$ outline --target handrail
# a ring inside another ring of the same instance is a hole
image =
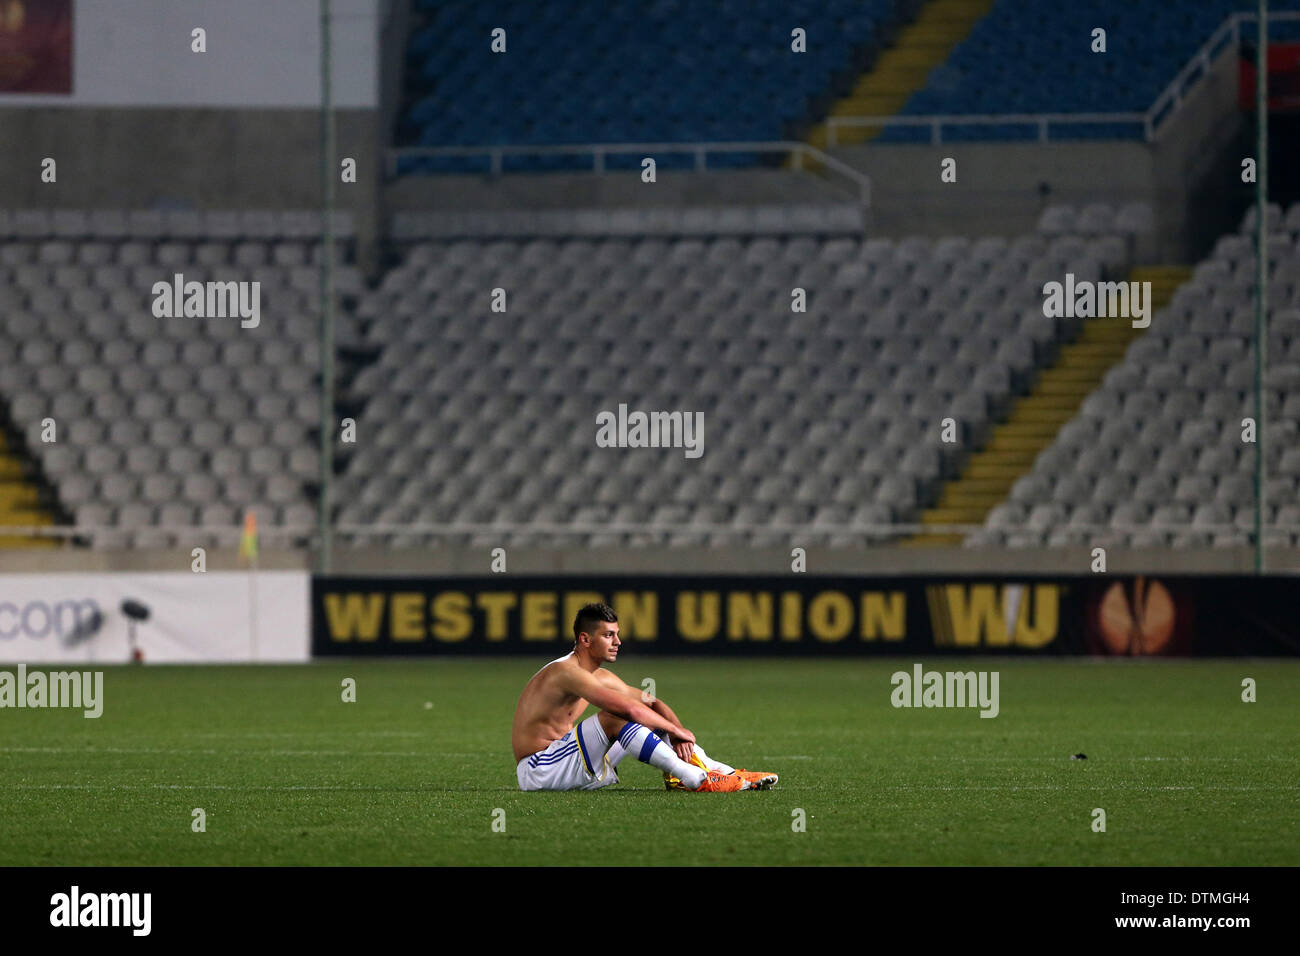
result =
[[[842,116],[830,117],[827,121],[828,148],[838,145],[836,130],[840,127],[874,127],[931,127],[931,144],[936,145],[942,142],[941,128],[946,125],[962,126],[1002,124],[1013,125],[1036,125],[1038,129],[1038,142],[1048,142],[1047,128],[1049,124],[1079,124],[1117,122],[1138,124],[1146,121],[1146,114],[1135,112],[1118,112],[1114,113],[980,114],[904,115],[856,117]]]
[[[697,172],[707,169],[707,154],[711,152],[741,152],[788,153],[795,157],[795,168],[802,168],[805,158],[834,170],[853,182],[857,189],[858,201],[868,208],[870,204],[870,179],[864,173],[804,142],[780,140],[747,142],[729,141],[680,143],[676,142],[620,143],[419,147],[390,148],[385,155],[385,172],[388,179],[395,177],[398,160],[407,157],[442,157],[489,156],[491,175],[498,176],[502,173],[504,156],[509,155],[590,155],[593,160],[593,173],[604,173],[607,154],[690,153],[694,155],[694,167]]]
[[[1159,94],[1146,112],[1146,141],[1151,142],[1167,101],[1170,107],[1170,115],[1180,106],[1185,96],[1184,86],[1196,69],[1202,70],[1202,76],[1207,73],[1223,36],[1230,35],[1235,49],[1240,46],[1240,25],[1242,17],[1241,13],[1233,13],[1213,32],[1211,36],[1176,73],[1174,77]]]
[[[841,126],[927,126],[931,128],[931,144],[942,143],[942,127],[954,125],[1031,124],[1038,126],[1038,142],[1049,141],[1048,124],[1058,125],[1109,122],[1142,123],[1144,141],[1151,142],[1157,129],[1176,111],[1191,90],[1185,86],[1199,69],[1204,76],[1226,37],[1231,36],[1234,47],[1240,44],[1242,22],[1257,20],[1257,13],[1237,12],[1227,16],[1224,21],[1178,71],[1146,111],[1139,113],[974,114],[900,115],[886,117],[830,117],[826,120],[829,148],[837,143],[836,129]],[[1300,20],[1300,11],[1269,12],[1269,22]]]
[[[1050,124],[1065,125],[1112,123],[1143,124],[1143,140],[1151,143],[1158,128],[1173,115],[1191,90],[1186,86],[1199,69],[1203,78],[1224,40],[1230,36],[1235,47],[1241,43],[1241,23],[1258,19],[1255,12],[1237,12],[1230,14],[1174,76],[1145,112],[1081,113],[900,115],[856,117],[833,116],[826,118],[828,149],[837,145],[839,127],[930,127],[932,145],[942,143],[942,127],[1003,124],[1037,126],[1039,142],[1050,141]],[[385,170],[388,180],[395,176],[398,159],[409,156],[489,156],[492,175],[501,175],[504,155],[592,155],[594,173],[604,173],[604,157],[611,153],[648,152],[695,153],[697,171],[706,168],[706,152],[789,152],[796,156],[798,169],[806,155],[856,181],[862,203],[869,204],[869,182],[861,173],[807,144],[788,141],[763,141],[751,143],[730,142],[642,143],[420,147],[391,148],[385,152]],[[1300,11],[1276,11],[1268,14],[1269,22],[1300,21]]]

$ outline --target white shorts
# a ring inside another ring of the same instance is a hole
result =
[[[522,791],[597,789],[617,783],[618,776],[609,759],[610,744],[601,726],[597,715],[593,714],[544,750],[519,760],[517,767],[517,780]]]

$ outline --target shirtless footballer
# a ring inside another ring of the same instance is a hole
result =
[[[601,665],[615,662],[621,644],[616,613],[606,604],[589,604],[580,609],[574,622],[575,644],[572,652],[544,666],[528,681],[517,703],[512,732],[512,744],[520,790],[600,789],[618,782],[617,765],[628,754],[663,771],[666,788],[705,792],[731,792],[771,788],[778,780],[777,774],[737,770],[708,757],[668,705],[631,687]],[[599,711],[574,726],[590,702]]]

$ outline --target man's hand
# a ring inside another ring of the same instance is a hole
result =
[[[684,735],[666,735],[665,741],[675,752],[678,758],[684,762],[690,763],[694,748],[695,736],[689,731],[682,727]]]

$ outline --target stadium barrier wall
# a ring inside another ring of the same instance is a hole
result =
[[[131,662],[137,648],[144,663],[257,662],[301,662],[309,659],[309,575],[302,571],[107,573],[43,575],[0,574],[0,663],[76,662],[106,664]],[[135,601],[149,610],[148,619],[133,622],[122,609],[125,601]]]
[[[818,574],[861,576],[981,574],[991,576],[1042,574],[1072,575],[1090,567],[1094,559],[1091,547],[1033,548],[994,548],[869,546],[854,548],[806,547],[808,567]],[[534,575],[608,575],[612,569],[621,574],[742,574],[765,575],[790,563],[790,547],[727,546],[702,549],[652,545],[637,547],[519,547],[509,549],[510,572]],[[487,548],[451,543],[407,548],[367,544],[336,548],[332,568],[334,574],[358,576],[461,576],[469,569],[487,569],[490,560]],[[63,548],[0,550],[0,573],[31,573],[172,571],[189,565],[188,550],[173,548]],[[1174,547],[1108,548],[1107,569],[1111,574],[1242,574],[1254,570],[1254,547]],[[312,570],[316,564],[310,550],[267,546],[265,529],[258,561],[262,570]],[[1265,547],[1266,567],[1271,572],[1300,573],[1300,548]],[[207,549],[208,572],[242,569],[236,547],[213,547]]]
[[[463,578],[315,576],[312,581],[312,649],[315,656],[563,653],[572,644],[572,622],[579,606],[594,601],[610,602],[620,616],[620,634],[637,652],[774,655],[947,654],[1153,656],[1288,656],[1300,653],[1295,581],[1284,577],[1178,576],[1111,576],[933,576],[919,577],[773,576],[467,577]]]

